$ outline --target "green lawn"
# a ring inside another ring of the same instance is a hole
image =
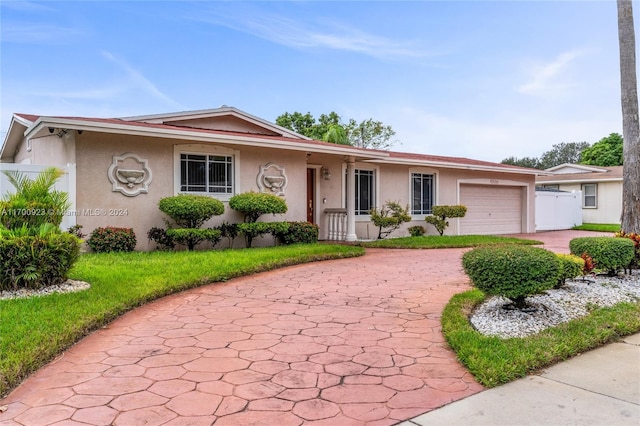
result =
[[[378,248],[420,249],[454,248],[475,247],[487,245],[508,244],[537,245],[542,244],[540,241],[497,236],[477,235],[462,235],[458,236],[430,236],[408,237],[394,238],[357,243],[363,247]]]
[[[588,316],[571,321],[529,337],[504,339],[497,337],[484,336],[473,328],[468,319],[474,307],[485,299],[485,295],[479,290],[472,290],[454,296],[445,308],[441,321],[444,334],[449,344],[457,354],[458,358],[470,371],[481,384],[488,387],[494,387],[514,380],[535,372],[547,366],[616,340],[621,337],[640,331],[640,301],[633,303],[622,303],[611,307],[594,309]]]
[[[91,283],[91,289],[75,293],[57,294],[40,297],[0,301],[0,397],[4,396],[27,376],[83,337],[126,312],[147,302],[175,292],[213,282],[225,281],[231,278],[291,265],[328,259],[351,257],[362,255],[365,251],[359,247],[340,245],[315,244],[287,246],[257,249],[184,252],[143,252],[82,255],[70,274],[70,278]]]
[[[587,223],[581,224],[583,225],[576,226],[571,229],[575,230],[594,231],[601,232],[609,232],[614,233],[620,231],[620,224],[603,224]]]

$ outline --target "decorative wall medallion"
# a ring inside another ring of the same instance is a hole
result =
[[[120,192],[126,196],[134,197],[142,193],[148,193],[148,187],[152,179],[152,175],[151,171],[148,167],[148,160],[142,159],[137,155],[130,153],[126,153],[119,156],[114,155],[112,163],[108,170],[108,177],[112,185],[112,192]]]
[[[285,174],[285,169],[273,163],[269,163],[263,166],[260,166],[260,170],[257,177],[257,184],[261,192],[270,192],[279,196],[284,196],[284,189],[286,188],[288,179]]]

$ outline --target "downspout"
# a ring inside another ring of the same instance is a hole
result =
[[[347,219],[347,226],[345,240],[349,242],[357,241],[357,236],[355,230],[355,158],[351,156],[347,158],[347,170],[346,185],[347,189],[346,191],[347,195],[346,199]]]

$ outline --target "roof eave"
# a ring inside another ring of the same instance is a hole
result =
[[[175,138],[197,142],[222,143],[233,145],[239,145],[281,149],[338,155],[351,156],[361,159],[382,159],[388,157],[389,153],[371,152],[348,146],[335,144],[317,145],[309,143],[305,140],[283,140],[264,138],[258,136],[236,135],[218,135],[209,133],[199,132],[197,130],[167,129],[140,126],[137,122],[117,124],[83,120],[78,120],[71,118],[40,117],[25,131],[25,136],[37,135],[50,127],[63,128],[78,130],[152,137]]]
[[[204,118],[218,116],[224,114],[229,114],[242,119],[251,123],[283,135],[283,136],[306,140],[312,140],[312,138],[305,136],[291,130],[270,122],[241,110],[230,106],[223,106],[219,108],[189,111],[174,113],[159,114],[139,116],[135,116],[120,118],[124,121],[145,122],[160,124],[173,121],[167,119],[184,120]]]
[[[620,177],[621,178],[614,178],[604,179],[600,178],[586,179],[559,180],[550,180],[536,181],[537,184],[545,184],[543,185],[552,184],[573,184],[590,183],[613,182],[622,182],[624,178]]]
[[[454,169],[465,170],[484,171],[517,174],[534,175],[532,176],[543,175],[550,175],[552,174],[537,170],[516,169],[482,165],[476,165],[452,162],[411,159],[401,158],[386,158],[381,160],[367,160],[367,162],[384,163],[389,164],[410,165],[428,167],[433,167]]]
[[[31,126],[31,122],[15,114],[13,114],[7,133],[0,149],[0,162],[13,162],[15,156],[15,152],[29,127]]]

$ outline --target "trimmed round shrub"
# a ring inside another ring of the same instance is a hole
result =
[[[278,234],[277,236],[284,245],[296,244],[300,243],[305,244],[312,244],[317,243],[319,234],[319,227],[315,224],[307,222],[288,222],[288,229],[284,232]]]
[[[81,240],[72,234],[55,232],[44,235],[24,235],[20,236],[0,235],[0,290],[16,290],[20,288],[30,288],[35,289],[60,284],[66,281],[68,272],[76,261],[79,255]]]
[[[423,236],[426,232],[425,228],[423,226],[417,225],[416,226],[412,226],[408,228],[408,233],[409,231],[410,236],[414,237]]]
[[[94,229],[87,240],[88,245],[95,253],[110,252],[130,252],[134,250],[137,242],[136,236],[132,228],[102,227]]]
[[[282,198],[272,194],[264,193],[259,193],[251,191],[233,196],[229,201],[229,207],[244,214],[244,222],[249,223],[256,222],[263,214],[283,214],[287,212],[287,207],[286,202]]]
[[[244,223],[238,224],[238,231],[245,236],[248,249],[252,246],[253,239],[261,235],[267,234],[269,233],[275,236],[288,232],[289,226],[288,222],[252,222],[250,223]]]
[[[584,268],[585,264],[585,260],[580,257],[574,255],[568,254],[556,254],[556,255],[561,263],[561,270],[557,285],[556,284],[555,288],[560,288],[564,284],[567,279],[572,279],[582,275]]]
[[[586,254],[590,256],[595,264],[595,268],[605,270],[610,274],[614,275],[620,269],[628,268],[635,256],[635,247],[634,242],[629,239],[623,238],[601,237],[582,237],[572,239],[568,245],[572,254],[579,256]]]
[[[556,285],[560,274],[560,262],[555,254],[545,249],[527,246],[488,246],[474,249],[465,253],[462,258],[463,268],[470,278],[474,286],[489,295],[496,295],[505,297],[513,301],[516,307],[521,308],[525,306],[525,298],[530,295],[536,294],[552,288]]]
[[[177,243],[187,246],[190,251],[194,249],[196,245],[203,241],[210,241],[214,246],[221,240],[221,233],[219,230],[210,228],[205,229],[183,228],[176,228],[165,231],[167,236]]]
[[[224,205],[220,200],[202,195],[181,194],[176,196],[162,198],[159,202],[159,209],[173,219],[178,226],[182,228],[199,228],[208,220],[212,217],[220,215],[224,213]]]
[[[447,218],[457,218],[464,217],[467,211],[467,207],[463,205],[443,205],[439,206],[433,206],[431,215],[425,217],[426,222],[433,225],[441,236],[443,235],[444,231],[449,225]]]

